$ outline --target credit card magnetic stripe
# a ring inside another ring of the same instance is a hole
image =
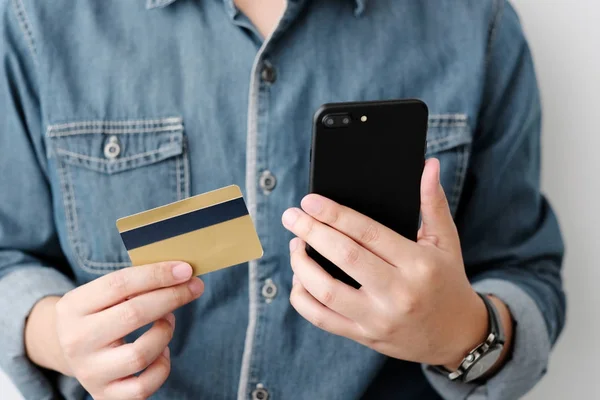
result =
[[[125,246],[128,251],[136,248],[212,226],[244,216],[249,215],[248,210],[242,197],[239,197],[228,201],[163,220],[126,231],[120,233]]]

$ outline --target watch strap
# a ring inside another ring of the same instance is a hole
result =
[[[483,301],[488,311],[489,331],[490,334],[494,334],[496,338],[496,342],[499,343],[504,344],[505,340],[505,336],[503,327],[501,322],[501,318],[499,313],[496,307],[491,299],[486,295],[478,292],[478,294]]]

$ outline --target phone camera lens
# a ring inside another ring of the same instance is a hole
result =
[[[334,119],[329,117],[330,118],[326,118],[325,123],[328,126],[333,126],[335,122]]]
[[[348,117],[344,117],[342,120],[342,122],[344,125],[348,125],[350,123],[350,119]]]

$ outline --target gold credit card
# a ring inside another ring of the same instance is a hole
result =
[[[117,220],[116,224],[133,265],[141,265],[165,261],[183,261],[191,264],[195,275],[199,275],[239,264],[262,257],[263,250],[253,223],[238,186],[232,185]]]

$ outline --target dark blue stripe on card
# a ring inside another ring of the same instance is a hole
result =
[[[248,210],[242,197],[194,211],[127,231],[120,233],[127,251],[150,244],[201,229],[205,228],[243,216],[248,215]]]

